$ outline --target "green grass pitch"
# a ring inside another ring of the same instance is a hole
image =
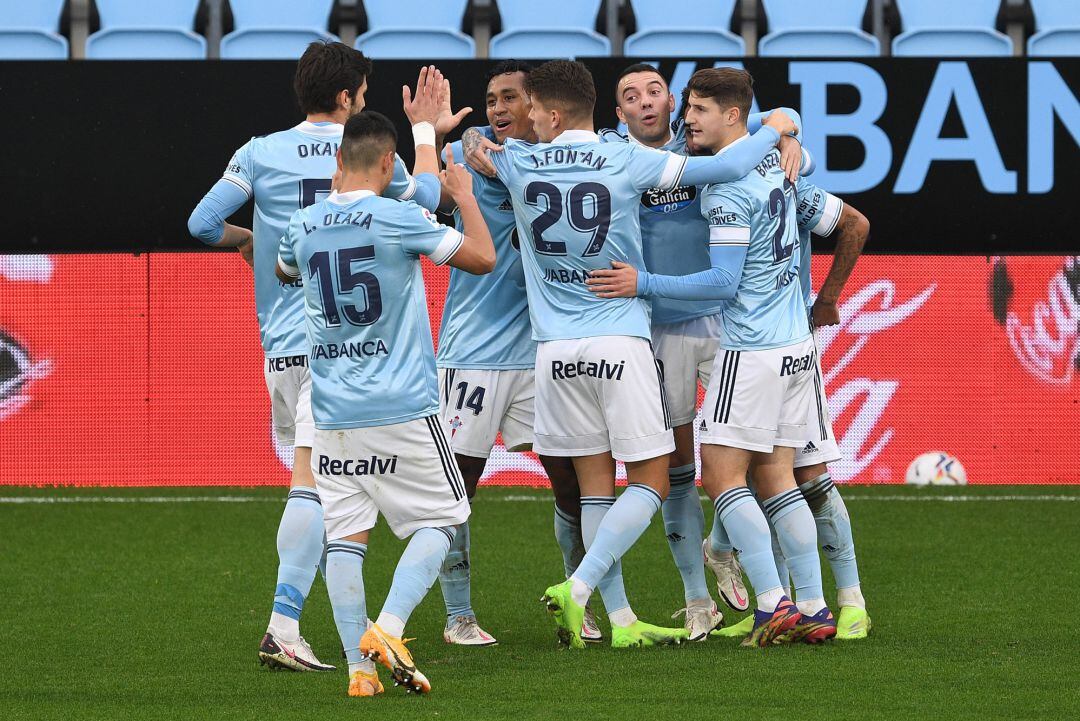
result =
[[[561,562],[552,534],[551,504],[545,492],[483,487],[473,508],[473,606],[501,645],[487,649],[448,648],[441,640],[443,606],[437,586],[414,615],[408,630],[416,658],[434,685],[430,697],[414,698],[389,685],[384,696],[371,700],[346,698],[346,673],[312,674],[273,673],[257,665],[256,647],[267,622],[276,566],[275,535],[284,489],[0,490],[0,577],[3,581],[0,692],[1,719],[251,719],[287,721],[294,719],[619,719],[789,719],[1080,719],[1080,631],[1065,615],[1079,587],[1080,487],[928,489],[845,488],[854,523],[863,584],[875,628],[870,640],[814,646],[743,649],[724,639],[679,648],[614,651],[606,646],[573,653],[556,647],[553,623],[537,600],[546,586],[560,579]],[[681,587],[658,518],[623,563],[629,594],[640,617],[659,624],[681,607]],[[381,526],[374,535],[365,565],[369,615],[377,614],[402,545]],[[322,659],[339,663],[339,644],[321,577],[306,604],[302,630]],[[246,501],[13,503],[13,498],[137,498],[237,496]],[[826,596],[834,596],[827,569]]]

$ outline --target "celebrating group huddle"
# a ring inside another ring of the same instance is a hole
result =
[[[684,116],[672,123],[675,101],[660,73],[647,64],[627,67],[615,88],[617,112],[629,133],[594,132],[595,83],[587,67],[578,62],[500,63],[489,73],[486,128],[471,128],[439,158],[436,150],[469,110],[452,112],[449,83],[435,67],[422,68],[415,91],[403,88],[404,110],[412,125],[417,157],[411,175],[396,154],[397,133],[388,118],[363,108],[371,62],[345,45],[314,43],[299,61],[295,90],[307,119],[294,128],[252,140],[239,150],[188,221],[192,234],[211,244],[238,247],[254,268],[258,311],[276,432],[296,449],[292,488],[278,532],[279,571],[271,622],[258,652],[264,662],[297,670],[327,670],[299,634],[299,617],[325,547],[325,579],[350,672],[349,695],[382,693],[375,662],[412,692],[431,690],[403,641],[405,622],[438,577],[447,605],[446,642],[484,647],[497,641],[480,627],[469,596],[469,505],[498,433],[509,450],[535,450],[551,481],[566,579],[543,592],[561,641],[573,649],[604,640],[590,602],[599,589],[615,647],[648,646],[739,635],[747,646],[865,637],[869,629],[847,513],[825,465],[839,457],[831,429],[812,327],[838,322],[837,301],[869,231],[863,215],[800,177],[812,171],[812,160],[800,145],[798,115],[788,108],[752,115],[752,78],[744,71],[718,67],[695,72],[683,96]],[[637,619],[623,587],[620,559],[645,531],[659,510],[687,598],[684,628],[662,628]],[[369,622],[361,573],[369,535],[380,513],[398,538],[409,538],[381,613]],[[437,356],[434,351],[419,255],[452,267]],[[810,306],[810,235],[837,233],[832,270]],[[744,571],[756,595],[755,612],[726,629],[705,581],[707,564],[727,605],[742,612],[750,607]],[[702,485],[716,509],[707,538],[695,480],[695,430],[700,443]],[[838,617],[825,605],[818,545],[831,562],[838,587]],[[224,220],[254,196],[255,235]],[[624,462],[629,486],[615,498],[616,460]],[[298,151],[314,143],[332,143],[335,157]],[[435,210],[454,213],[455,228],[438,223]],[[707,388],[696,429],[698,382]]]

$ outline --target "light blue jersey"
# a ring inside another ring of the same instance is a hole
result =
[[[525,284],[525,277],[515,224],[514,210],[509,193],[503,184],[465,167],[473,175],[473,192],[493,240],[496,253],[496,266],[492,273],[476,276],[460,269],[451,269],[439,338],[437,365],[441,368],[497,370],[530,369],[535,365],[536,345],[533,340]],[[460,213],[455,210],[456,229],[464,231]],[[462,158],[460,143],[454,145],[454,158]]]
[[[490,154],[500,180],[507,186],[513,202],[522,253],[534,340],[543,341],[604,336],[650,337],[649,304],[642,298],[601,299],[589,291],[584,282],[592,270],[609,267],[616,260],[644,270],[638,210],[640,194],[651,187],[669,191],[684,181],[694,185],[736,179],[753,167],[779,137],[771,128],[759,133],[739,151],[705,158],[689,158],[635,144],[602,143],[593,131],[567,130],[550,143],[532,144],[514,140],[505,141],[503,152]]]
[[[780,164],[780,153],[775,149],[752,171],[738,181],[706,186],[702,199],[702,212],[710,224],[710,245],[748,247],[735,297],[725,302],[722,312],[723,320],[720,347],[733,350],[764,350],[793,344],[808,338],[810,331],[799,278],[801,256],[797,223],[795,187],[786,179]],[[744,143],[751,136],[745,136],[735,144]]]
[[[836,227],[843,210],[843,201],[835,196],[805,180],[800,180],[797,189],[797,212],[800,246],[800,281],[804,305],[811,307],[812,282],[811,275],[811,233],[824,237],[830,235]]]
[[[413,202],[399,202],[363,190],[334,195],[294,214],[279,247],[278,265],[289,275],[302,277],[307,333],[310,338],[309,364],[312,380],[312,406],[316,429],[353,428],[397,424],[438,413],[439,407],[438,380],[419,255],[426,255],[437,264],[445,263],[461,246],[464,237],[456,230],[439,224],[433,215]]]
[[[255,137],[234,153],[222,178],[234,184],[255,201],[253,228],[255,265],[254,269],[256,304],[262,346],[268,358],[307,354],[308,344],[304,330],[302,292],[298,283],[286,285],[277,280],[274,273],[278,244],[294,212],[325,198],[330,193],[331,179],[336,170],[336,156],[344,126],[333,123],[313,123],[305,121],[292,128],[261,137]],[[416,192],[417,183],[398,157],[394,179],[386,195],[410,200]]]

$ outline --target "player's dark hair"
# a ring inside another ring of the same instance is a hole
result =
[[[397,144],[397,132],[393,123],[385,116],[378,112],[365,110],[350,117],[344,127],[342,142],[340,147],[343,166],[351,168],[370,168],[384,156],[395,149]]]
[[[595,84],[591,73],[584,64],[576,61],[557,60],[544,63],[530,72],[525,81],[525,90],[531,96],[537,98],[545,105],[560,109],[569,116],[576,119],[592,117],[596,99]]]
[[[527,75],[535,68],[532,64],[525,61],[510,59],[498,62],[486,73],[486,83],[490,83],[492,79],[500,75],[520,72]]]
[[[631,74],[643,72],[650,72],[655,73],[667,84],[666,80],[657,68],[650,64],[641,62],[642,63],[635,63],[624,68],[619,74],[616,79],[616,88],[623,78]]]
[[[342,90],[347,90],[351,99],[357,90],[372,73],[373,68],[372,61],[357,50],[339,42],[316,41],[309,44],[299,61],[294,78],[294,89],[300,109],[305,115],[334,112],[337,108],[337,98]]]
[[[694,73],[683,92],[683,102],[684,108],[691,92],[698,97],[714,99],[721,108],[738,107],[744,123],[749,113],[753,100],[753,77],[744,70],[725,67],[723,68],[708,68],[699,70]]]

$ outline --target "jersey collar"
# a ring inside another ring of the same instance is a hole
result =
[[[343,132],[343,125],[335,123],[316,124],[305,120],[298,124],[295,129],[305,134],[320,137],[340,137]]]
[[[567,144],[591,142],[599,142],[599,137],[595,132],[578,129],[571,129],[565,131],[552,140],[549,144]]]
[[[727,152],[731,148],[738,144],[747,140],[750,136],[749,131],[726,146],[720,150],[717,154],[721,154]]]
[[[327,200],[339,205],[348,205],[370,196],[376,195],[373,191],[365,189],[360,189],[343,193],[335,191],[328,196]]]

